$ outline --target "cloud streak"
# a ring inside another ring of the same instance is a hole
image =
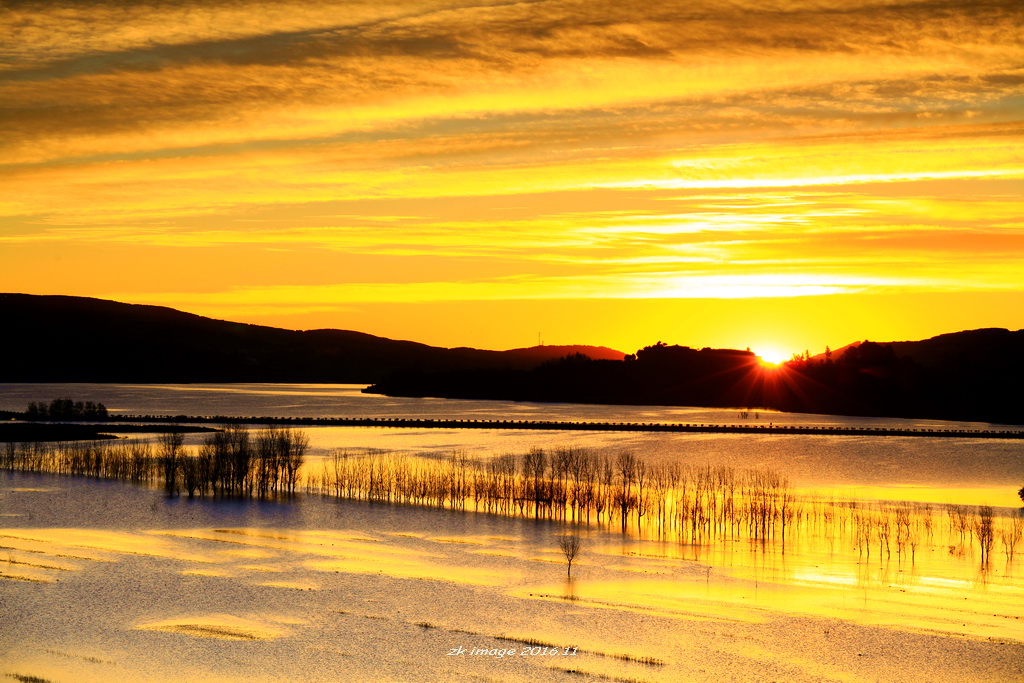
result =
[[[473,299],[767,297],[859,292],[878,287],[908,290],[1024,289],[1018,195],[1024,169],[1018,150],[1024,131],[1024,20],[1015,2],[774,1],[621,3],[610,0],[257,2],[226,0],[210,3],[12,2],[0,21],[0,184],[0,266],[8,266],[4,290],[67,291],[181,305],[228,296],[220,280],[174,288],[174,277],[162,277],[160,292],[139,275],[117,290],[89,270],[125,262],[205,264],[228,252],[238,259],[236,292],[252,306],[259,295],[312,310],[330,301],[376,302]],[[298,264],[373,260],[378,281],[363,282],[346,270],[302,269]],[[49,270],[51,254],[77,251],[92,259]],[[278,283],[266,285],[266,264],[277,263]]]

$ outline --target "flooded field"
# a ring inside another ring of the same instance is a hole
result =
[[[831,436],[754,436],[317,427],[302,431],[308,440],[300,468],[274,458],[279,476],[250,462],[241,476],[222,469],[215,478],[197,465],[190,498],[183,463],[198,463],[207,435],[186,436],[170,497],[159,436],[90,446],[4,448],[6,467],[50,459],[53,472],[0,472],[0,674],[16,680],[77,681],[211,680],[766,681],[1015,681],[1024,676],[1024,522],[1015,493],[1024,480],[1021,444],[984,440]],[[415,416],[416,402],[364,397],[351,387],[249,386],[113,387],[125,412],[178,414],[171,396],[208,397],[215,407],[235,399],[237,415],[263,414],[273,408],[327,415],[329,404],[355,414],[368,404]],[[549,407],[557,418],[726,421],[721,410],[562,405]],[[7,403],[46,398],[101,386],[13,385],[0,394]],[[480,420],[503,411],[534,412],[532,405],[467,402]],[[427,399],[419,404],[424,414],[467,414],[468,405]],[[847,424],[848,417],[774,415],[775,422]],[[560,541],[569,535],[582,541],[570,571]]]
[[[996,561],[999,571],[981,571],[975,557],[953,557],[942,547],[921,548],[915,559],[857,560],[814,544],[791,544],[784,555],[772,544],[681,544],[552,521],[302,496],[288,503],[168,498],[156,489],[43,475],[5,474],[1,494],[0,570],[2,673],[55,681],[160,680],[546,680],[1016,680],[1024,660],[1024,633],[1019,612],[1024,586],[1015,562]],[[557,537],[577,533],[584,543],[569,579]]]

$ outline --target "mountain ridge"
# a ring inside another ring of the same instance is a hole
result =
[[[867,341],[847,345],[838,354],[798,357],[777,367],[767,367],[753,353],[726,349],[697,349],[659,344],[642,349],[622,362],[567,358],[526,371],[470,371],[397,374],[364,390],[392,396],[648,405],[681,405],[730,408],[768,408],[791,412],[977,421],[1024,424],[1024,404],[1015,393],[1024,382],[1024,329],[1014,332],[999,327],[945,334],[917,342],[878,343]]]
[[[1024,405],[1015,391],[1024,384],[1024,329],[986,328],[941,334],[921,341],[855,342],[829,355],[797,357],[774,370],[760,363],[753,352],[657,344],[629,354],[604,347],[573,345],[527,347],[503,351],[434,347],[419,342],[390,339],[352,330],[322,329],[301,331],[212,319],[172,308],[63,295],[46,296],[0,293],[0,315],[9,333],[0,336],[0,382],[52,382],[223,383],[240,382],[371,383],[370,392],[390,395],[585,403],[759,407],[798,412],[975,420],[1016,424],[1024,422]]]
[[[620,359],[625,355],[613,349],[584,345],[540,347],[505,351],[437,347],[413,341],[396,340],[356,331],[335,329],[293,330],[209,318],[163,306],[124,303],[88,297],[0,293],[0,317],[15,334],[0,335],[0,357],[17,360],[0,366],[0,382],[138,381],[143,382],[239,382],[248,381],[330,383],[371,383],[398,371],[484,367],[523,369],[571,353],[586,353],[597,358]]]
[[[876,342],[867,339],[855,341],[826,353],[820,353],[810,357],[815,360],[824,360],[828,357],[838,361],[847,351],[858,348],[864,344],[878,344],[892,347],[898,356],[909,357],[928,365],[940,364],[944,360],[948,360],[951,355],[990,355],[996,346],[1003,350],[1013,347],[1014,336],[1024,337],[1024,329],[1014,331],[1007,328],[987,327],[938,334],[925,339]]]

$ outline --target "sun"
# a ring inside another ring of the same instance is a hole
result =
[[[762,364],[769,366],[777,366],[789,359],[785,353],[773,348],[763,348],[756,352]]]

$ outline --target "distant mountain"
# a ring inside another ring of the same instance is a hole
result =
[[[833,352],[826,358],[825,353],[807,360],[792,361],[786,365],[796,379],[791,386],[802,394],[797,398],[791,390],[786,403],[793,405],[815,405],[827,412],[928,417],[973,420],[1019,424],[1024,423],[1024,402],[1019,391],[1024,379],[1024,330],[1013,331],[999,328],[987,328],[939,335],[925,340],[888,342],[855,342]]]
[[[903,341],[890,343],[897,356],[909,358],[925,367],[936,367],[1004,364],[1020,358],[1024,347],[1024,330],[1012,331],[1001,328],[986,328],[944,334],[920,341]]]
[[[925,340],[880,342],[881,346],[890,346],[898,357],[909,359],[925,367],[937,367],[960,364],[972,364],[989,361],[1020,354],[1024,345],[1024,330],[1012,331],[1002,328],[985,328],[942,334]],[[845,346],[831,351],[831,359],[840,360],[848,350],[857,348],[865,342],[857,341]],[[826,354],[822,353],[812,358],[816,360],[825,360]]]
[[[260,382],[373,383],[398,372],[449,371],[472,368],[526,370],[560,357],[580,353],[596,359],[622,359],[625,354],[605,347],[579,346],[547,346],[501,351],[461,348],[449,349],[342,330],[297,331],[217,320],[158,306],[136,305],[83,297],[0,294],[0,320],[5,331],[0,337],[0,382]]]
[[[367,389],[368,392],[402,396],[522,400],[546,402],[719,406],[759,405],[761,397],[756,389],[760,364],[753,352],[722,349],[697,349],[659,344],[641,350],[623,360],[595,360],[582,355],[571,356],[544,363],[530,370],[505,370],[482,369],[424,373],[399,373]]]
[[[599,346],[542,346],[504,351],[436,347],[345,330],[297,331],[216,320],[167,308],[77,297],[0,294],[0,382],[128,382],[151,383],[227,382],[373,383],[370,391],[391,395],[598,403],[772,408],[798,412],[972,420],[1024,424],[1024,330],[984,329],[945,334],[921,341],[856,342],[829,354],[789,361],[779,369],[765,368],[750,351],[654,345],[629,355]]]
[[[859,341],[855,341],[837,349],[829,349],[824,352],[811,357],[812,360],[819,361],[823,361],[829,359],[836,359],[838,358],[849,349],[858,347],[863,342]]]
[[[954,333],[916,342],[856,342],[830,354],[790,361],[777,370],[760,364],[751,352],[723,349],[698,349],[660,344],[645,348],[621,361],[597,361],[576,357],[545,363],[531,370],[472,370],[400,373],[366,390],[391,395],[601,403],[766,408],[795,412],[966,420],[1024,424],[1024,403],[1019,392],[1024,384],[1024,332],[992,329]]]

